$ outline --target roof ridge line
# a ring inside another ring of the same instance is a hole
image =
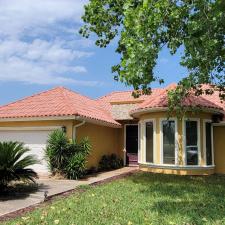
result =
[[[72,105],[71,107],[72,103],[72,102],[70,98],[66,92],[63,90],[69,91],[71,90],[67,90],[69,89],[63,87],[64,88],[60,88],[62,89],[60,90],[62,95],[63,95],[64,100],[65,98],[65,105],[73,112],[74,110],[74,115],[78,114],[77,113],[77,111],[73,109]],[[67,101],[71,102],[69,103],[69,105]]]
[[[61,86],[60,88],[65,89],[70,92],[74,93],[83,97],[85,97],[89,99],[90,100],[96,100],[86,95],[80,93],[76,91],[72,90],[69,88]]]
[[[48,92],[52,91],[58,88],[61,88],[61,86],[56,86],[56,87],[49,89],[45,91],[43,91],[33,94],[29,96],[26,96],[22,98],[9,103],[5,104],[1,106],[0,105],[0,109],[3,107],[9,106],[16,103],[26,100],[30,98],[32,98],[38,96],[42,94],[44,94]]]
[[[76,94],[80,96],[84,97],[90,100],[91,101],[95,102],[97,105],[93,107],[99,108],[97,109],[101,110],[108,115],[111,116],[110,112],[100,105],[100,103],[94,99],[90,98],[91,97],[86,96],[74,91],[64,87],[62,87],[62,92],[63,90],[63,89],[68,91],[72,93],[72,94]],[[66,92],[63,92],[64,98],[66,97],[69,102],[71,102],[71,105],[70,103],[69,108],[73,111],[74,111],[73,107],[70,106],[73,104],[71,100]],[[76,110],[75,111],[74,115],[77,114],[79,114]],[[114,120],[113,117],[112,119]]]
[[[122,91],[123,90],[119,91],[112,91],[107,94],[104,95],[94,100],[99,100],[109,96],[113,94],[114,93],[121,93],[128,92],[132,92],[135,90],[128,90]],[[161,89],[165,89],[163,88],[159,88],[155,87],[157,88],[151,88],[151,90]]]

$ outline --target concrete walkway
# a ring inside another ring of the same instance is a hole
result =
[[[125,167],[120,169],[112,171],[97,174],[88,178],[81,180],[65,180],[43,179],[39,180],[36,182],[40,185],[39,186],[38,190],[32,193],[19,195],[10,197],[11,198],[0,199],[0,217],[9,213],[20,210],[27,207],[40,203],[44,201],[44,195],[46,191],[48,196],[49,197],[70,191],[81,185],[88,185],[103,181],[107,179],[133,172],[138,169],[136,168],[138,167]]]

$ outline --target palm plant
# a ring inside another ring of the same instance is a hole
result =
[[[49,138],[47,142],[47,146],[45,150],[45,159],[47,160],[49,167],[49,168],[54,175],[57,172],[62,171],[65,166],[67,157],[68,157],[67,152],[69,140],[66,135],[61,129],[58,129],[54,131],[49,135]]]
[[[26,154],[29,153],[30,149],[25,147],[23,143],[15,142],[0,142],[0,187],[1,189],[5,187],[12,181],[30,181],[35,182],[34,178],[38,178],[37,174],[33,169],[29,168],[28,167],[32,165],[39,163],[38,162],[34,155],[30,155]]]

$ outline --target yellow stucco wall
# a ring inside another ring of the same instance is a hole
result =
[[[76,129],[76,135],[79,141],[84,137],[89,137],[90,141],[92,145],[92,151],[90,156],[88,160],[88,167],[97,166],[99,161],[104,154],[109,154],[114,153],[123,158],[123,129],[117,128],[112,128],[104,126],[101,126],[89,123],[87,123],[82,126]],[[51,121],[34,121],[12,122],[0,122],[0,127],[34,127],[57,126],[66,126],[66,131],[68,138],[72,139],[74,137],[73,132],[73,126],[82,122],[78,121],[72,120],[53,120]]]
[[[214,132],[213,130],[214,136],[214,159],[216,167],[215,168],[216,173],[220,173],[225,174],[225,126],[214,126]]]
[[[172,174],[177,175],[210,175],[214,173],[214,169],[198,169],[194,170],[188,169],[175,169],[169,168],[171,169],[161,168],[153,168],[144,166],[140,166],[140,168],[142,171],[156,173]]]
[[[119,128],[113,128],[102,126],[97,125],[89,123],[86,123],[82,126],[77,128],[76,131],[76,136],[78,141],[82,139],[84,137],[88,137],[92,146],[91,154],[88,159],[88,167],[97,167],[100,160],[103,155],[106,155],[114,153],[118,155],[120,155],[119,148],[119,134],[121,129]]]
[[[9,122],[0,122],[0,127],[33,127],[55,126],[65,126],[67,131],[68,138],[72,138],[73,136],[73,120],[47,120],[45,121],[33,121]]]
[[[140,123],[142,124],[141,129],[141,136],[140,134],[141,142],[141,161],[144,162],[144,150],[145,146],[144,139],[144,128],[145,130],[144,121],[149,120],[153,119],[155,121],[156,125],[156,138],[155,149],[156,153],[155,160],[154,164],[161,164],[161,156],[160,147],[161,143],[160,130],[160,121],[162,118],[166,119],[168,115],[167,112],[153,112],[151,113],[147,113],[140,116]],[[200,151],[199,160],[200,166],[205,166],[205,162],[206,162],[204,155],[203,134],[203,124],[204,120],[210,120],[212,115],[211,113],[205,113],[202,112],[198,113],[194,113],[196,114],[188,113],[185,117],[185,119],[199,119],[200,123]],[[177,135],[178,157],[178,165],[182,166],[183,164],[184,166],[184,159],[183,138],[184,120],[182,119],[177,119]],[[195,174],[195,171],[187,170],[189,171],[180,171],[179,174]],[[165,174],[169,172],[174,173],[174,170],[159,169],[160,172],[165,171]],[[203,174],[203,171],[198,170],[197,174],[201,173],[202,172]],[[157,171],[154,167],[154,169],[151,168],[151,170]],[[176,118],[176,114],[171,117]],[[212,171],[211,169],[209,173],[213,172]]]

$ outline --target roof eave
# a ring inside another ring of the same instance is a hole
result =
[[[77,116],[76,119],[81,121],[83,120],[90,123],[103,126],[115,128],[122,128],[122,125],[115,121],[115,123],[105,121],[92,118],[90,118],[83,116]]]
[[[8,117],[0,118],[0,122],[17,122],[34,121],[41,121],[45,120],[43,121],[52,120],[72,120],[76,118],[76,116],[74,115],[69,115],[65,116],[35,116],[19,117]]]
[[[130,115],[135,118],[136,117],[137,117],[146,113],[161,112],[163,112],[168,111],[168,107],[155,107],[153,108],[147,108],[134,110],[130,112]],[[204,110],[204,112],[214,113],[217,114],[222,114],[220,113],[224,114],[224,111],[221,109],[211,108],[203,107],[202,107],[200,108]]]
[[[107,122],[108,121],[99,120],[78,115],[69,115],[67,116],[42,116],[36,117],[38,116],[22,117],[0,118],[0,122],[19,122],[36,121],[41,121],[58,120],[84,120],[91,123],[104,126],[116,128],[121,128],[121,125],[115,121],[115,123]]]
[[[134,117],[134,118],[146,113],[159,112],[163,111],[167,111],[169,109],[166,107],[155,107],[153,108],[146,108],[134,110],[130,112],[130,116]]]

